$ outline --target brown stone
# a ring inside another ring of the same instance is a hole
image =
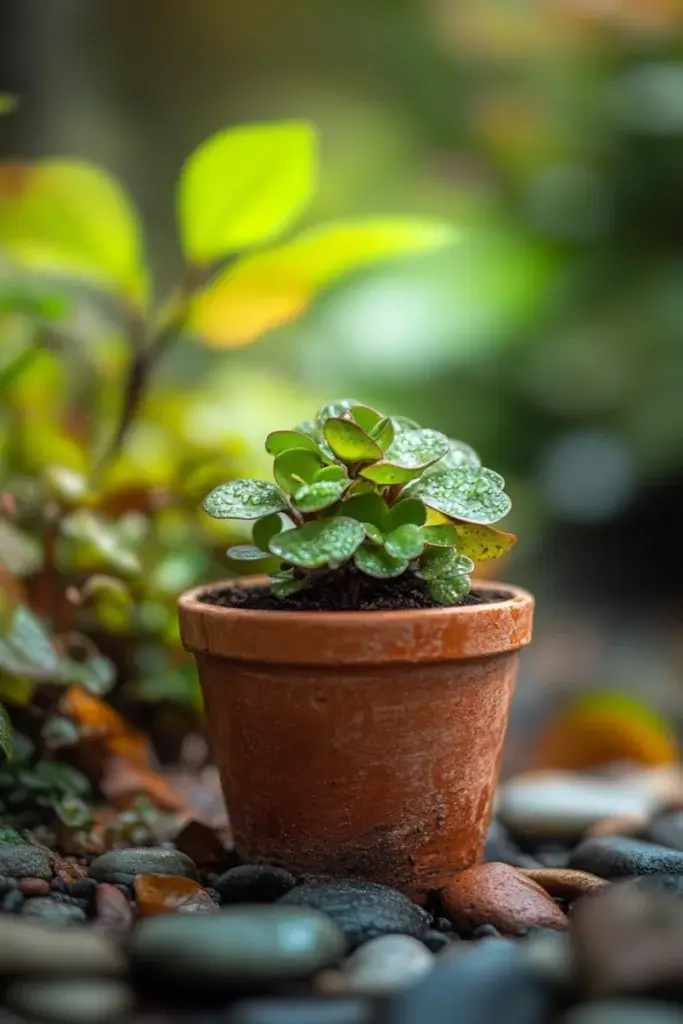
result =
[[[640,838],[645,836],[648,826],[648,817],[644,814],[633,813],[633,814],[615,816],[606,818],[589,827],[584,834],[584,838],[611,836],[618,836]]]
[[[683,900],[672,894],[646,888],[631,881],[615,882],[606,888],[579,901],[573,911],[570,935],[575,978],[588,998],[604,998],[613,996],[664,997],[683,994]]]
[[[43,896],[50,894],[50,883],[45,880],[37,878],[28,877],[20,880],[18,887],[22,894],[29,897]]]
[[[97,886],[95,897],[96,921],[97,927],[110,932],[128,932],[132,927],[134,919],[131,904],[123,893],[114,885],[107,883],[102,883]]]
[[[503,935],[514,935],[522,929],[536,926],[564,930],[568,925],[567,917],[542,887],[515,868],[505,864],[493,862],[475,865],[454,878],[443,891],[443,900],[447,914],[459,925],[474,928],[481,924],[493,924]]]
[[[217,830],[198,820],[189,820],[175,838],[175,847],[191,858],[197,866],[203,869],[216,871],[225,865],[229,855],[222,842]]]
[[[570,869],[558,868],[541,868],[537,869],[520,869],[521,873],[539,885],[552,897],[563,899],[570,902],[589,892],[599,889],[610,883],[606,880],[588,872]]]
[[[199,912],[210,913],[218,909],[215,903],[199,883],[182,876],[138,875],[135,879],[135,894],[139,916],[146,916],[171,913],[194,913]]]

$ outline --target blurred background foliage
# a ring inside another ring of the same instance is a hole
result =
[[[679,0],[334,0],[227,4],[71,0],[49,6],[25,0],[7,23],[24,57],[15,79],[0,84],[21,97],[21,108],[0,122],[2,155],[35,158],[62,153],[107,169],[129,190],[144,222],[150,262],[163,295],[179,277],[181,264],[171,212],[177,171],[188,151],[224,125],[289,118],[313,120],[321,138],[321,184],[299,227],[378,214],[420,216],[459,228],[459,241],[430,253],[360,269],[322,293],[300,316],[249,345],[239,333],[268,287],[268,268],[222,341],[212,347],[185,336],[160,364],[123,457],[112,469],[130,511],[131,493],[183,493],[181,505],[154,511],[155,541],[141,541],[149,593],[135,601],[136,616],[149,612],[164,643],[174,634],[172,607],[177,592],[195,580],[224,573],[225,537],[193,509],[207,475],[187,472],[208,455],[239,475],[263,471],[262,439],[267,430],[295,422],[327,397],[345,392],[465,439],[507,477],[514,510],[507,525],[522,538],[503,574],[533,589],[539,600],[537,640],[525,663],[518,708],[520,740],[548,707],[579,687],[614,687],[642,694],[677,720],[681,715],[680,595],[673,539],[683,507],[683,13]],[[127,353],[107,304],[21,280],[25,302],[40,304],[41,355],[12,382],[12,401],[26,409],[23,459],[29,473],[49,457],[78,469],[74,440],[93,414],[105,425],[114,419]],[[0,368],[36,334],[36,313],[19,315],[5,312]],[[138,670],[140,686],[159,693],[175,676]]]

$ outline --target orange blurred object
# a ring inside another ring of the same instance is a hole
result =
[[[138,875],[135,879],[135,892],[138,914],[142,916],[176,913],[211,912],[217,910],[217,906],[199,883],[182,876]]]

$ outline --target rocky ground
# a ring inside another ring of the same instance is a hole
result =
[[[461,873],[425,910],[388,887],[351,880],[298,879],[277,866],[242,864],[224,840],[225,832],[198,821],[187,823],[173,843],[66,856],[36,843],[36,836],[0,828],[0,1024],[36,1020],[49,1024],[108,1024],[112,1022],[219,1024],[621,1024],[683,1024],[683,772],[667,769],[612,773],[601,777],[548,773],[523,776],[506,783],[500,791],[484,862]]]

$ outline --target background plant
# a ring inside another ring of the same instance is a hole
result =
[[[252,545],[232,547],[227,553],[232,560],[251,563],[273,556],[282,561],[272,580],[272,591],[282,598],[311,586],[319,579],[352,564],[364,575],[387,580],[409,572],[427,583],[430,596],[438,604],[459,604],[470,591],[474,559],[481,563],[504,555],[517,539],[490,526],[510,512],[502,476],[482,466],[473,448],[405,418],[387,416],[359,402],[344,400],[325,405],[314,419],[296,428],[272,432],[266,439],[266,449],[273,457],[274,483],[244,479],[230,481],[213,490],[204,500],[204,508],[212,517],[254,520]]]

